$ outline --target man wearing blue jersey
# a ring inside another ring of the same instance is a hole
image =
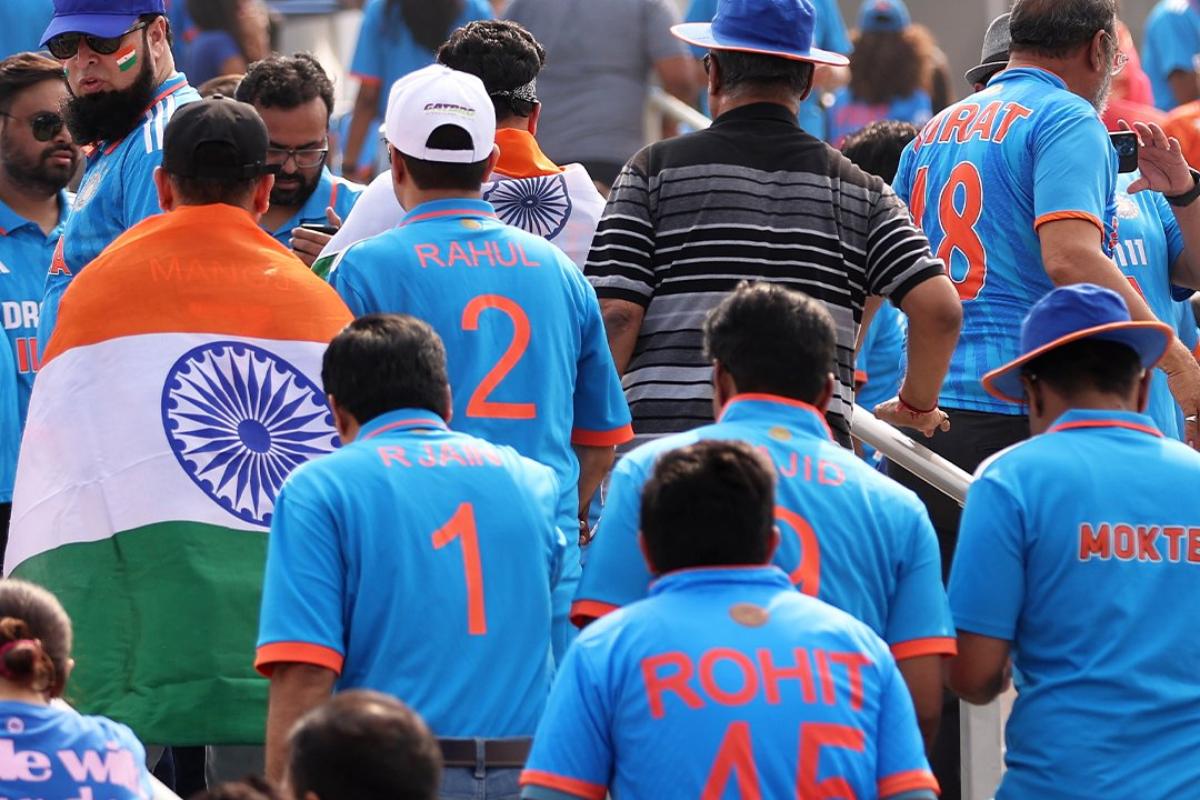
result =
[[[76,142],[93,147],[71,215],[49,265],[38,328],[39,347],[44,351],[55,325],[59,301],[72,279],[120,234],[145,218],[161,212],[152,173],[161,164],[164,129],[177,107],[201,99],[175,66],[171,50],[172,35],[162,0],[125,0],[115,12],[111,0],[54,0],[55,16],[43,34],[42,43],[63,65],[72,97],[65,108],[67,124]]]
[[[34,379],[39,367],[37,337],[38,313],[48,263],[69,212],[69,197],[64,190],[76,170],[79,152],[66,129],[60,109],[68,95],[60,66],[54,61],[36,53],[20,53],[0,61],[0,331],[0,350],[7,352],[0,373],[0,438],[6,439],[0,447],[0,544],[6,539],[18,447]]]
[[[1117,47],[1113,0],[1017,0],[1010,15],[1011,56],[1008,68],[991,78],[986,88],[937,115],[903,154],[895,184],[958,288],[964,315],[962,330],[941,395],[952,422],[949,433],[929,441],[930,448],[967,470],[974,470],[984,458],[1028,435],[1023,407],[997,401],[980,388],[981,375],[1016,356],[1018,324],[1033,303],[1056,286],[1091,281],[1122,294],[1135,319],[1151,321],[1156,316],[1112,262],[1112,248],[1116,243],[1116,155],[1097,113],[1107,96],[1113,75],[1125,63]],[[1186,348],[1176,340],[1162,363],[1175,398],[1190,416],[1200,407],[1200,369]],[[910,475],[898,469],[894,475],[924,498],[943,544],[943,562],[948,568],[957,530],[958,506]],[[1153,186],[1181,204],[1191,203],[1194,177],[1172,175],[1171,181]]]
[[[596,294],[569,258],[542,238],[498,221],[492,204],[479,199],[482,180],[497,164],[494,105],[478,77],[436,64],[408,76],[390,105],[386,124],[397,196],[407,213],[398,227],[348,248],[333,265],[329,279],[354,313],[405,312],[429,321],[446,343],[455,395],[454,428],[503,444],[556,469],[562,494],[557,518],[560,528],[580,530],[578,520],[612,461],[614,446],[632,438],[629,413],[606,340]],[[560,657],[574,633],[567,614],[580,571],[577,536],[571,539],[556,605],[555,654]]]
[[[942,585],[938,543],[924,508],[914,494],[878,473],[832,440],[822,414],[833,390],[836,328],[828,311],[815,300],[775,284],[743,284],[711,312],[704,330],[706,350],[713,364],[714,424],[650,442],[625,456],[613,471],[602,516],[572,612],[572,619],[581,625],[646,596],[651,577],[637,544],[643,488],[661,454],[706,439],[738,439],[752,444],[772,460],[778,473],[776,523],[784,537],[772,560],[801,592],[824,600],[861,620],[888,643],[911,691],[926,738],[932,742],[942,710],[942,658],[955,652],[948,606]]]
[[[648,597],[590,626],[570,651],[557,678],[522,778],[522,797],[534,800],[603,800],[607,792],[618,798],[720,798],[735,790],[740,798],[934,798],[938,787],[926,763],[910,699],[887,646],[860,621],[793,589],[786,573],[768,563],[780,540],[775,509],[774,476],[769,461],[744,442],[704,441],[662,455],[646,485],[640,511],[641,545],[657,579]]]
[[[263,119],[270,137],[269,162],[280,166],[271,196],[271,206],[259,224],[310,267],[320,253],[320,246],[311,246],[300,226],[307,224],[324,225],[346,219],[365,187],[332,175],[327,166],[329,148],[328,129],[334,103],[334,86],[320,63],[310,54],[300,53],[293,56],[273,56],[252,64],[238,85],[236,98],[253,105]]]
[[[1033,307],[1022,328],[1019,357],[984,376],[986,390],[1004,402],[1027,404],[1033,438],[987,461],[969,490],[949,591],[961,652],[950,668],[949,685],[969,703],[993,700],[1012,675],[1019,691],[1007,728],[1007,768],[996,798],[1188,797],[1200,786],[1200,766],[1194,756],[1200,745],[1200,640],[1194,633],[1200,602],[1194,571],[1200,559],[1200,454],[1164,436],[1145,413],[1150,371],[1175,336],[1165,323],[1132,321],[1120,295],[1086,283],[1056,289]]]
[[[566,543],[553,521],[559,494],[555,473],[510,449],[447,429],[452,403],[443,344],[429,325],[412,317],[372,314],[355,321],[333,340],[324,356],[322,378],[344,448],[291,473],[276,502],[268,551],[256,667],[271,678],[267,739],[267,775],[279,780],[287,766],[287,736],[296,720],[337,691],[364,687],[400,697],[422,716],[439,739],[446,767],[441,790],[445,796],[511,797],[550,686],[551,594]]]

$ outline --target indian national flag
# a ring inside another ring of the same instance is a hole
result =
[[[7,573],[44,585],[59,596],[74,622],[76,666],[66,695],[82,712],[103,714],[130,725],[144,741],[154,744],[255,744],[263,742],[267,685],[252,669],[266,542],[276,492],[291,469],[338,446],[320,382],[320,362],[327,343],[351,318],[335,292],[260,229],[247,214],[229,206],[201,206],[151,218],[127,232],[76,278],[66,295],[33,393],[15,489],[12,527],[5,563]]]

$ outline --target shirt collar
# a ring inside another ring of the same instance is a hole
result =
[[[313,192],[298,211],[277,229],[271,233],[277,235],[288,232],[306,221],[318,221],[322,223],[326,222],[326,208],[330,206],[334,183],[334,179],[327,167],[323,167],[319,177],[318,184]]]
[[[400,223],[401,227],[414,223],[450,217],[465,217],[496,218],[494,207],[489,203],[480,199],[460,198],[449,199],[432,201],[420,204],[405,214]]]
[[[149,114],[158,103],[188,86],[187,78],[181,72],[175,72],[157,87],[154,98],[148,106],[145,113]],[[111,154],[123,142],[126,137],[110,142],[101,142],[96,145],[96,150],[106,155]]]
[[[820,410],[806,402],[771,394],[746,393],[737,395],[724,406],[718,421],[725,422],[755,421],[760,422],[785,422],[791,427],[796,427],[805,433],[827,439],[832,440],[832,435],[824,416]]]
[[[7,236],[26,226],[32,226],[38,233],[46,238],[58,238],[59,230],[64,223],[70,207],[69,199],[64,189],[58,193],[59,211],[59,221],[49,235],[44,235],[36,222],[21,216],[0,200],[0,236]]]
[[[1067,85],[1062,78],[1046,69],[1035,67],[1019,67],[1004,70],[989,80],[989,87],[996,85],[1001,82],[1027,78],[1049,84],[1066,91]]]
[[[387,412],[378,416],[361,426],[355,441],[366,441],[390,432],[429,429],[447,430],[448,426],[440,416],[427,409],[404,408]]]
[[[653,581],[648,592],[650,596],[689,589],[699,586],[732,585],[748,585],[771,586],[783,589],[793,588],[786,573],[776,566],[771,565],[737,566],[693,568],[673,571]]]
[[[1158,429],[1151,417],[1140,413],[1102,409],[1098,410],[1088,409],[1072,409],[1063,414],[1046,432],[1050,433],[1086,429],[1126,429],[1163,439],[1163,435]]]
[[[524,130],[507,128],[497,130],[495,140],[500,149],[500,157],[494,171],[504,176],[519,179],[558,174],[564,171],[544,154],[533,135]]]
[[[764,120],[786,122],[791,126],[798,128],[799,124],[796,116],[785,106],[775,103],[764,102],[744,105],[733,109],[722,114],[712,123],[712,127],[752,120]]]

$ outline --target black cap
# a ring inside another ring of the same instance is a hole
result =
[[[279,171],[279,166],[266,163],[269,136],[264,123],[253,106],[217,95],[210,98],[183,106],[174,114],[165,131],[162,166],[166,172],[177,177],[245,180]],[[212,144],[221,144],[227,147],[213,148],[203,147]]]

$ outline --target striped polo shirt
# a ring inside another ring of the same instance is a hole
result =
[[[866,295],[879,294],[898,303],[913,286],[943,273],[943,264],[932,256],[925,236],[913,226],[905,206],[882,180],[861,171],[832,148],[798,128],[794,114],[782,105],[764,103],[742,106],[720,116],[709,129],[651,145],[635,155],[618,177],[593,243],[585,271],[601,299],[627,300],[645,307],[645,315],[624,385],[639,440],[682,431],[712,422],[711,366],[704,356],[702,328],[706,315],[742,280],[779,282],[825,303],[837,326],[837,388],[826,416],[839,443],[849,445],[849,413],[853,402],[854,348]]]

